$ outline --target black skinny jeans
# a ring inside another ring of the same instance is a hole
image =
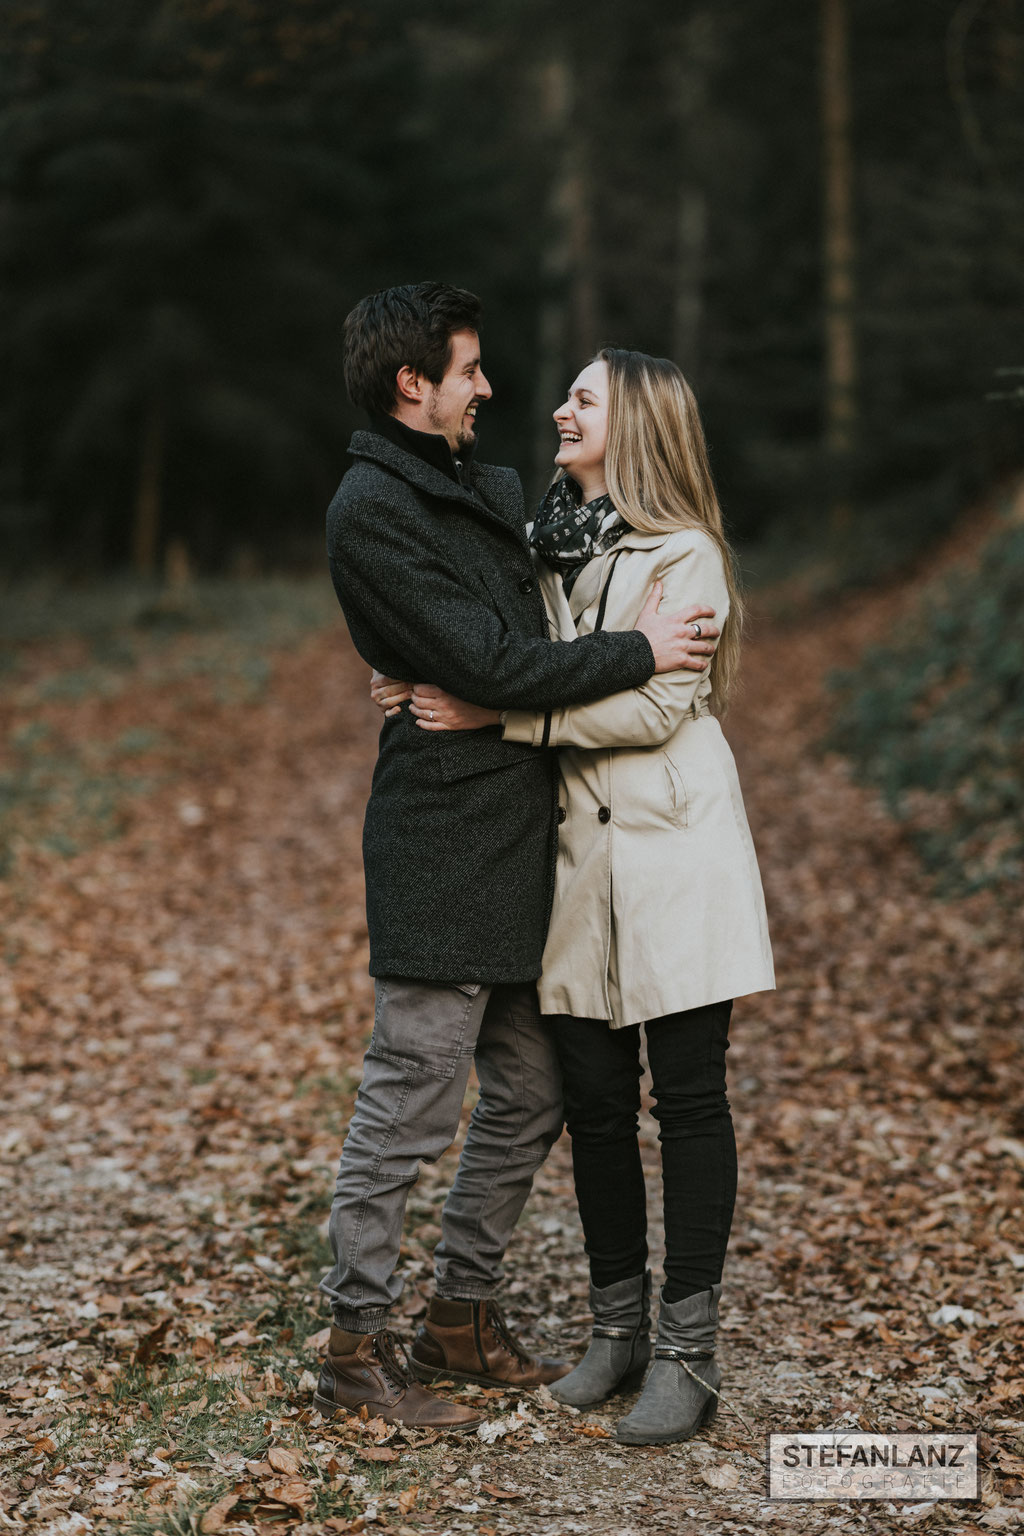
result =
[[[725,1059],[732,1002],[722,1002],[646,1022],[645,1030],[662,1154],[666,1251],[664,1299],[671,1304],[720,1282],[736,1194],[736,1146],[726,1091]],[[552,1021],[563,1077],[567,1128],[571,1137],[576,1190],[593,1284],[599,1289],[643,1273],[647,1260],[646,1190],[638,1142],[641,1074],[639,1025],[614,1030],[604,1021],[557,1015]]]

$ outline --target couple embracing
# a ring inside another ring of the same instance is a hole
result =
[[[734,764],[718,723],[737,665],[741,611],[695,400],[676,365],[641,353],[607,348],[584,366],[554,416],[559,438],[555,478],[529,524],[514,471],[475,463],[475,415],[492,393],[481,366],[478,299],[457,287],[427,283],[389,289],[362,300],[346,320],[345,370],[351,400],[370,414],[327,518],[330,570],[356,649],[374,670],[373,696],[385,714],[364,831],[368,924],[377,1007],[363,1077],[340,1162],[329,1228],[336,1263],[323,1282],[335,1319],[315,1401],[325,1415],[344,1407],[408,1425],[473,1430],[482,1416],[429,1391],[432,1381],[466,1381],[521,1390],[546,1384],[558,1400],[583,1408],[644,1383],[616,1434],[626,1444],[681,1441],[714,1415],[721,1376],[714,1355],[722,1272],[735,1196],[737,1159],[724,1079],[731,999],[774,985],[760,880]],[[539,1168],[566,1120],[591,1279],[592,1341],[578,1364],[528,1354],[496,1302],[504,1253]],[[472,1062],[481,1090],[440,1222],[435,1293],[408,1356],[390,1327],[406,1201],[422,1161],[435,1162],[455,1139]],[[662,1151],[666,1256],[652,1365],[645,1178],[637,1139],[643,1026]]]

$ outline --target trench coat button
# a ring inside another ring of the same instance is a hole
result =
[[[557,809],[557,815],[556,819],[558,824],[561,824],[565,822],[567,815],[566,808],[560,805]]]
[[[611,818],[611,813],[609,808],[602,806],[598,812],[598,818],[601,823],[608,823]]]
[[[532,577],[524,577],[519,583],[519,589],[522,594],[527,595],[533,592],[534,588],[534,583]]]

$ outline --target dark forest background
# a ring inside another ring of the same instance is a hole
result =
[[[1011,392],[1024,352],[1024,2],[1001,0],[815,0],[789,7],[763,0],[599,0],[567,14],[538,0],[328,3],[324,0],[14,0],[3,23],[0,280],[5,357],[0,460],[0,535],[7,574],[42,566],[71,573],[160,572],[172,546],[201,572],[278,568],[319,559],[324,508],[345,466],[345,442],[357,420],[344,397],[339,346],[343,316],[363,293],[394,282],[440,276],[485,297],[484,361],[496,394],[481,423],[481,458],[516,464],[532,497],[544,483],[555,446],[549,415],[587,353],[608,342],[676,357],[702,401],[726,512],[737,539],[793,555],[831,553],[849,578],[894,570],[941,532],[975,493],[1024,460],[1018,412],[990,395]]]

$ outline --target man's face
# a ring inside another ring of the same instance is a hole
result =
[[[451,360],[440,385],[429,385],[426,400],[426,420],[430,430],[444,436],[454,451],[465,450],[475,441],[475,421],[477,405],[491,397],[491,388],[481,369],[479,337],[475,331],[461,330],[451,336]]]

